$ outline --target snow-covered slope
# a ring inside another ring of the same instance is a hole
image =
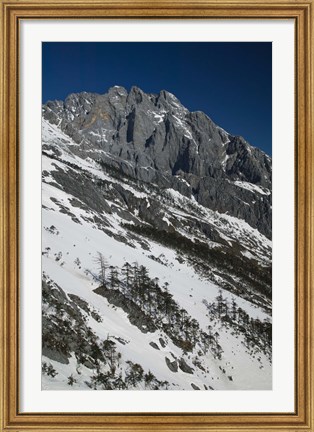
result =
[[[43,152],[42,214],[43,322],[43,389],[135,389],[204,390],[271,389],[271,241],[242,219],[203,207],[194,198],[171,188],[138,181],[107,164],[90,147],[85,153],[74,140],[57,126],[44,119],[42,128]],[[239,189],[245,187],[254,193],[267,194],[267,190],[234,182]],[[108,159],[111,153],[98,149]]]

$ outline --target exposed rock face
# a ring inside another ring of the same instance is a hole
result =
[[[200,204],[214,210],[241,218],[270,238],[271,234],[271,181],[272,171],[271,158],[260,150],[251,146],[242,137],[229,135],[202,112],[189,112],[174,95],[164,90],[157,94],[147,94],[135,86],[128,92],[125,88],[116,86],[103,95],[84,92],[68,96],[65,101],[49,101],[43,108],[43,117],[51,123],[59,126],[63,132],[73,139],[79,145],[71,150],[82,158],[90,157],[127,175],[142,182],[153,183],[162,188],[173,188],[188,197],[193,196]],[[148,209],[144,209],[149,219]]]
[[[154,349],[159,350],[160,350],[160,349],[156,343],[152,341],[153,342],[151,342],[148,344],[154,348]]]
[[[189,374],[193,374],[193,370],[195,370],[189,366],[182,357],[179,361],[179,368],[184,372]]]
[[[176,360],[172,361],[169,360],[168,357],[165,357],[165,360],[168,367],[171,371],[172,372],[176,372],[178,371],[178,367],[177,362]]]

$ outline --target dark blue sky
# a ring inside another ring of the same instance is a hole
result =
[[[43,102],[55,99],[64,99],[69,93],[85,91],[105,93],[109,87],[120,84],[129,90],[131,86],[136,85],[146,92],[158,93],[162,89],[170,91],[191,111],[202,110],[215,122],[233,135],[241,135],[252,144],[271,154],[272,115],[272,47],[270,42],[213,43],[203,42],[156,43],[152,42],[94,43],[75,42],[71,43],[59,43],[45,42],[43,46],[43,87],[42,96]]]

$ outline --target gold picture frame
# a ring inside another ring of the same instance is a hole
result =
[[[107,431],[145,430],[172,431],[199,431],[212,430],[225,432],[237,429],[243,431],[314,431],[314,348],[313,256],[314,164],[313,103],[313,62],[314,58],[313,41],[314,5],[313,0],[241,0],[165,0],[161,1],[135,0],[95,0],[91,2],[83,0],[0,0],[1,10],[1,91],[1,158],[0,254],[1,260],[0,332],[1,355],[0,360],[0,431],[80,431],[84,430]],[[19,26],[22,19],[52,19],[117,18],[197,18],[258,19],[294,19],[296,32],[295,41],[295,185],[295,275],[295,411],[290,413],[217,413],[185,414],[141,413],[132,414],[34,413],[19,413],[19,312],[20,299],[19,286],[19,168],[18,164],[19,148],[19,74],[18,70],[19,52]]]

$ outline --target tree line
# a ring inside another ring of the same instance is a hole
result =
[[[212,334],[201,329],[197,320],[191,317],[187,311],[179,306],[169,291],[169,283],[164,281],[163,285],[157,277],[151,278],[148,270],[144,265],[140,265],[136,262],[131,263],[126,262],[120,267],[109,265],[102,253],[98,252],[97,256],[95,260],[98,270],[96,274],[89,272],[100,285],[107,290],[115,291],[122,295],[129,303],[132,302],[139,308],[144,319],[152,320],[155,326],[166,333],[175,345],[179,346],[185,353],[190,352],[197,346],[205,354],[210,350],[216,358],[221,358],[223,352],[219,342],[219,333]]]
[[[226,298],[223,297],[222,289],[220,290],[214,302],[210,303],[205,300],[203,302],[207,308],[210,319],[212,322],[215,318],[220,320],[224,325],[233,329],[236,335],[242,334],[244,336],[245,342],[248,348],[256,349],[264,353],[269,359],[271,358],[272,344],[272,325],[269,319],[262,321],[260,319],[251,317],[245,310],[238,305],[234,297],[230,301]]]

